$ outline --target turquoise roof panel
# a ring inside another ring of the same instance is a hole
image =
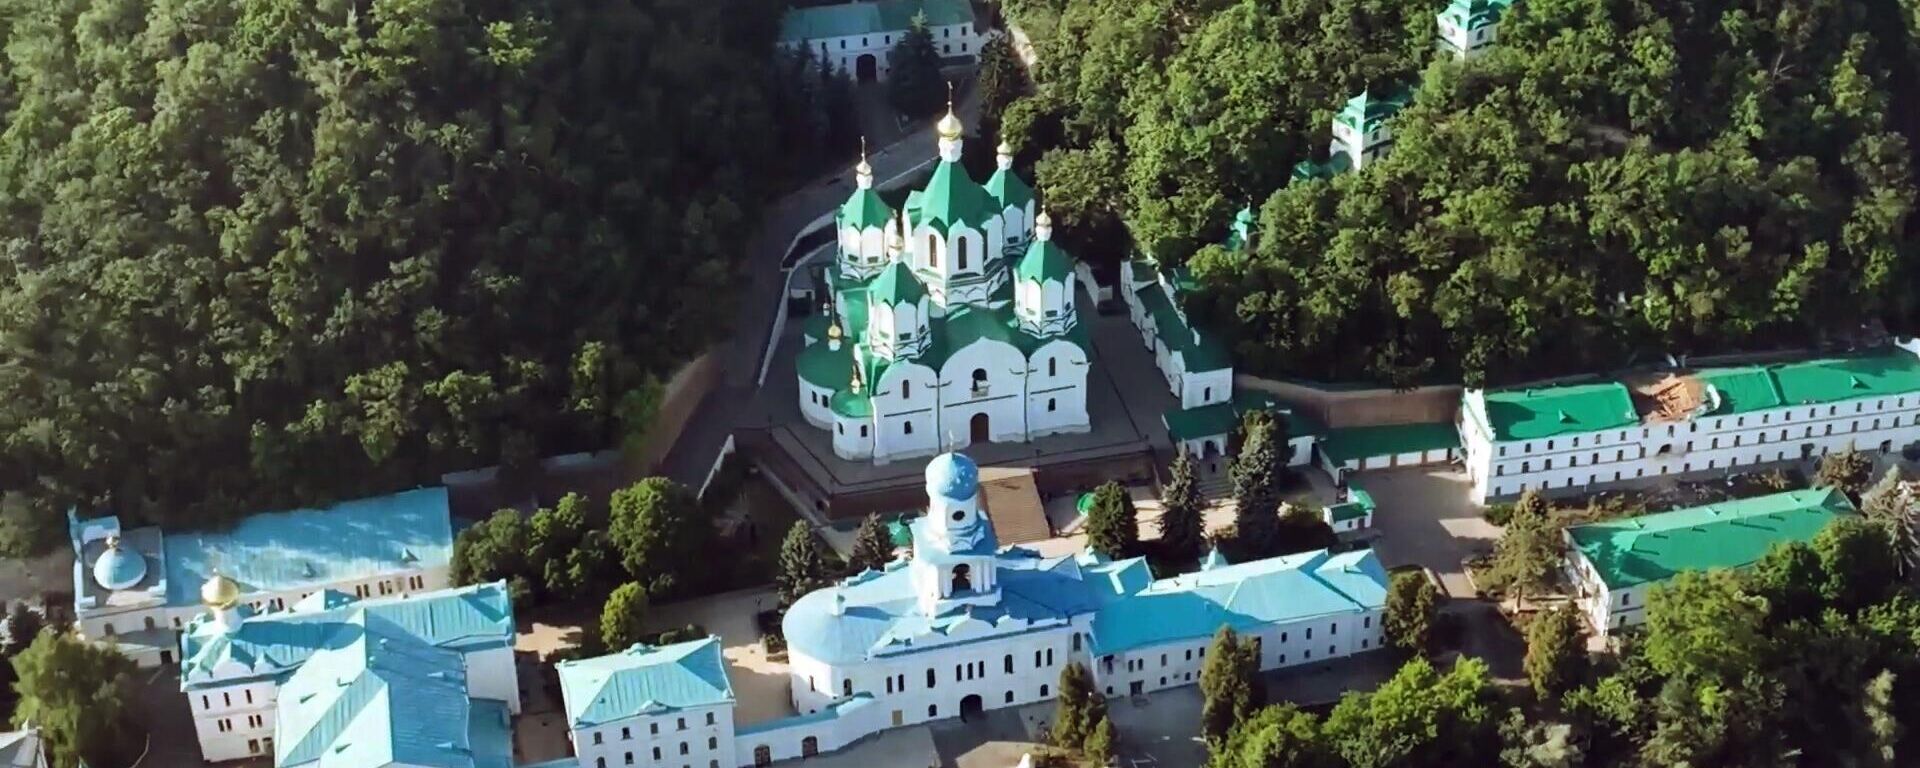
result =
[[[1847,357],[1822,359],[1779,365],[1772,368],[1783,400],[1789,405],[1839,402],[1868,397],[1892,396],[1920,392],[1920,357],[1899,348],[1880,353]]]
[[[721,653],[720,637],[712,637],[660,647],[638,644],[618,653],[593,658],[562,662],[557,666],[569,721],[575,728],[604,724],[642,715],[709,706],[729,705],[735,700]]]
[[[334,641],[343,625],[362,622],[361,613],[409,632],[423,643],[464,652],[512,645],[515,621],[504,581],[419,594],[340,602],[318,593],[286,610],[246,615],[237,628],[223,631],[206,613],[188,623],[180,638],[182,690],[193,690],[208,683],[214,669],[236,664],[265,679],[291,672]],[[224,672],[220,685],[230,684],[232,677]]]
[[[331,584],[369,580],[384,574],[445,567],[451,558],[453,535],[446,488],[437,487],[339,503],[330,507],[253,515],[226,532],[168,533],[165,537],[167,600],[173,606],[198,605],[198,591],[216,569],[239,584],[243,593],[299,591]]]
[[[1105,606],[1095,613],[1092,625],[1093,654],[1104,655],[1180,641],[1205,640],[1222,625],[1241,630],[1341,613],[1383,610],[1388,576],[1371,550],[1334,554],[1322,550],[1197,571],[1158,581],[1138,593]]]
[[[869,299],[891,307],[903,304],[916,304],[928,295],[925,287],[903,261],[894,261],[884,268],[869,286],[867,292]]]

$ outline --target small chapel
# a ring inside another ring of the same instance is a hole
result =
[[[1033,191],[1013,170],[1012,148],[1003,142],[997,149],[997,169],[983,186],[961,164],[964,127],[950,106],[937,125],[939,157],[925,187],[911,192],[900,211],[893,210],[874,188],[873,169],[863,155],[855,170],[856,189],[835,215],[838,237],[835,262],[825,271],[829,297],[822,317],[809,325],[797,364],[801,413],[812,426],[831,431],[834,453],[844,460],[880,463],[931,455],[984,442],[1024,442],[1050,434],[1088,431],[1087,386],[1092,347],[1077,314],[1074,259],[1053,241],[1050,218],[1037,208]]]

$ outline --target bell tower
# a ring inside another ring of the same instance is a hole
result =
[[[948,452],[935,457],[926,467],[925,476],[929,503],[926,515],[914,523],[914,553],[910,568],[921,609],[928,615],[936,615],[967,605],[996,605],[999,601],[995,556],[998,541],[980,503],[977,465],[963,454]]]

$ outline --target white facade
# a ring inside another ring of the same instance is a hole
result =
[[[730,768],[737,765],[732,704],[674,710],[660,715],[641,715],[609,723],[568,731],[581,768],[621,768],[632,765],[653,766],[719,766]]]
[[[1524,440],[1502,439],[1490,425],[1487,392],[1467,389],[1458,420],[1475,502],[1515,496],[1527,490],[1578,492],[1648,478],[1712,471],[1736,471],[1759,464],[1815,459],[1837,450],[1891,451],[1920,440],[1920,391],[1896,391],[1817,403],[1791,403],[1728,414],[1725,408],[1677,420],[1653,420],[1643,414],[1639,423]],[[1908,342],[1891,355],[1914,355],[1913,342]]]
[[[811,48],[816,57],[824,59],[856,80],[886,80],[890,72],[889,53],[904,35],[906,27],[895,30],[886,30],[856,34],[819,37],[796,41],[783,41],[783,45],[793,49],[804,47]],[[935,47],[943,58],[977,57],[980,48],[992,33],[976,33],[974,23],[966,23],[929,26]]]

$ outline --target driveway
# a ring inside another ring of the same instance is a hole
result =
[[[1412,565],[1427,567],[1440,577],[1444,590],[1452,597],[1463,598],[1476,594],[1464,572],[1462,561],[1475,553],[1490,552],[1502,529],[1483,520],[1480,506],[1468,500],[1470,481],[1465,473],[1450,466],[1429,466],[1364,472],[1351,476],[1350,484],[1370,492],[1377,506],[1374,522],[1378,537],[1373,546],[1386,568]]]

